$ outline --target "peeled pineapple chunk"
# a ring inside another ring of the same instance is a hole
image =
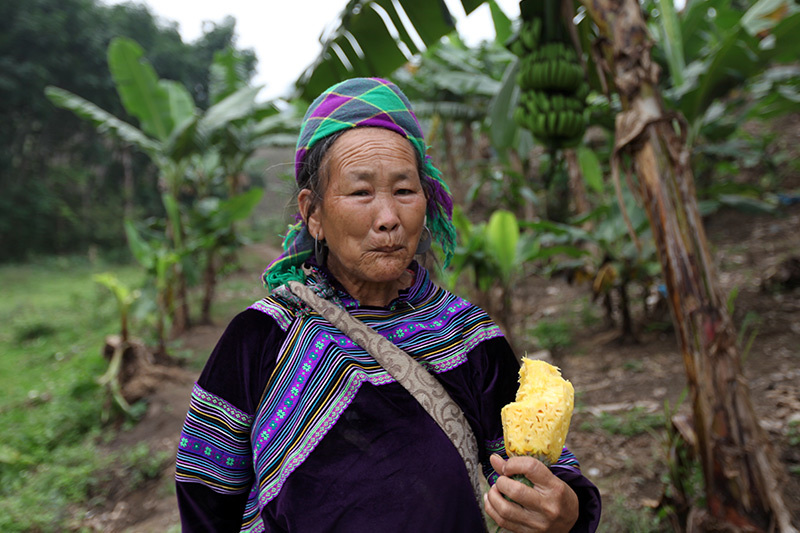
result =
[[[560,456],[565,442],[574,406],[574,390],[572,384],[562,378],[559,369],[543,361],[524,358],[520,369],[519,388],[514,402],[510,403],[503,408],[501,413],[506,451],[509,456],[534,456],[549,464],[555,463]]]

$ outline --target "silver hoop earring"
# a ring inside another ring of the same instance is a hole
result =
[[[415,252],[418,256],[426,253],[430,250],[432,242],[432,234],[428,227],[425,225],[417,247]]]
[[[314,254],[315,260],[318,266],[324,266],[327,256],[328,249],[324,241],[319,241],[315,235],[314,240]]]

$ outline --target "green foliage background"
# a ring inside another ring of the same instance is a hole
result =
[[[84,251],[91,245],[111,249],[125,249],[121,213],[123,206],[123,170],[120,158],[121,146],[104,141],[94,128],[67,111],[55,108],[43,95],[46,85],[59,86],[85,98],[123,119],[128,118],[117,96],[106,60],[106,51],[112,37],[129,36],[141,44],[159,76],[178,81],[188,88],[200,109],[209,106],[209,70],[214,53],[235,45],[235,22],[231,17],[206,31],[195,43],[183,43],[175,25],[164,25],[146,7],[133,4],[106,6],[94,0],[32,0],[24,2],[2,2],[0,11],[0,127],[0,261],[21,260],[32,255]],[[131,201],[143,216],[158,212],[161,204],[156,185],[156,174],[144,155],[130,152],[135,194]],[[252,50],[243,50],[248,77],[254,72],[256,58]]]

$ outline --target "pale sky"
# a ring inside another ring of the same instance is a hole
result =
[[[227,14],[236,18],[237,45],[241,48],[253,48],[258,58],[258,71],[252,83],[265,86],[258,98],[267,100],[288,95],[294,82],[315,59],[321,50],[320,36],[327,26],[334,24],[338,15],[346,4],[346,0],[225,0],[221,1],[185,0],[133,0],[137,3],[147,4],[156,15],[178,23],[181,36],[185,42],[192,42],[201,35],[204,21],[221,22]],[[454,17],[460,33],[469,44],[475,44],[481,40],[493,38],[494,34],[489,7],[485,3],[466,18],[460,0],[445,0]],[[513,19],[519,16],[519,0],[496,0],[506,14]],[[104,0],[109,4],[120,3],[124,0]]]

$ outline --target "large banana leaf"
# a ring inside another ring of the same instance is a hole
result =
[[[186,87],[180,83],[170,80],[160,80],[159,84],[167,93],[169,105],[169,109],[173,125],[176,126],[193,117],[196,113],[196,108],[192,97]]]
[[[683,84],[683,72],[685,68],[685,59],[683,49],[683,44],[680,25],[673,0],[657,0],[657,4],[659,8],[662,34],[662,40],[664,44],[664,49],[674,86],[679,86]]]
[[[602,195],[604,191],[601,163],[595,151],[587,146],[582,145],[577,148],[577,156],[581,172],[587,185],[596,193]]]
[[[155,250],[140,234],[136,228],[132,220],[126,218],[124,222],[124,227],[130,249],[134,257],[147,271],[155,268]]]
[[[490,104],[489,113],[490,122],[489,135],[492,145],[499,153],[505,154],[508,149],[512,147],[519,128],[513,118],[513,111],[519,99],[519,87],[516,81],[520,61],[515,60],[508,66],[498,91]]]
[[[496,41],[500,43],[504,43],[512,36],[512,22],[502,10],[495,0],[489,0],[489,4],[496,36]]]
[[[232,223],[243,220],[248,217],[261,200],[264,192],[263,188],[254,187],[245,192],[233,197],[227,199],[219,204],[219,208],[214,221],[218,228],[229,228]]]
[[[260,136],[275,133],[290,133],[295,135],[299,132],[301,124],[301,118],[296,115],[292,110],[280,111],[276,110],[273,114],[262,119],[253,126],[253,135]]]
[[[762,9],[759,2],[747,12],[743,13],[728,6],[723,2],[714,2],[719,10],[717,17],[726,20],[726,25],[718,22],[716,35],[701,32],[705,37],[706,50],[700,53],[699,58],[688,65],[685,72],[686,84],[667,93],[676,100],[679,109],[691,124],[701,117],[713,102],[767,69],[773,60],[792,61],[796,59],[796,50],[800,49],[800,13],[795,13],[777,21],[772,20],[773,25],[767,28],[765,20],[754,15],[752,11]],[[685,14],[683,28],[684,39],[692,35],[691,31],[708,30],[695,12],[700,2],[691,3],[692,9]],[[769,31],[771,44],[752,34],[756,20],[761,31]],[[690,44],[690,49],[697,44]]]
[[[60,88],[50,86],[45,89],[46,96],[57,106],[71,111],[81,118],[92,122],[101,133],[108,133],[125,142],[133,144],[147,153],[153,155],[161,152],[161,144],[157,141],[150,138],[137,128],[123,121],[92,103],[79,96]]]
[[[205,135],[209,135],[219,128],[228,124],[233,121],[249,116],[254,110],[256,106],[255,98],[262,87],[257,85],[256,87],[244,87],[234,92],[209,108],[202,118],[199,121],[197,129]]]
[[[410,54],[419,53],[421,47],[429,47],[438,42],[440,38],[455,30],[455,21],[443,0],[351,0],[340,15],[340,25],[325,40],[319,57],[304,73],[296,84],[299,96],[308,101],[315,97],[331,85],[348,77],[359,76],[386,76],[407,62]],[[462,0],[464,11],[469,14],[486,0]],[[411,24],[408,28],[404,20]]]
[[[108,60],[111,73],[126,111],[140,121],[142,130],[149,135],[161,141],[167,141],[175,125],[170,105],[170,89],[167,85],[159,83],[159,79],[152,66],[144,59],[142,48],[133,40],[125,38],[116,38],[111,41],[108,51]],[[182,98],[173,92],[173,96],[179,100]],[[178,105],[184,105],[186,101],[179,101]]]
[[[209,94],[212,105],[217,103],[237,90],[247,85],[248,77],[244,58],[232,48],[226,49],[228,50],[215,52],[214,59],[209,72]]]

